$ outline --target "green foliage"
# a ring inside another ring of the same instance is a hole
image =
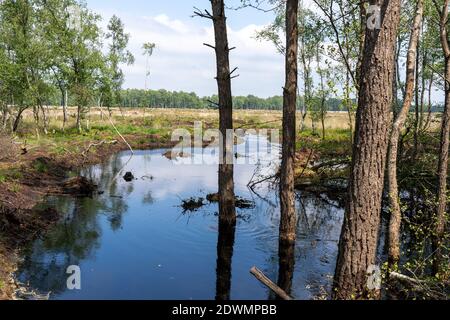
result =
[[[49,168],[46,162],[45,162],[40,159],[35,160],[33,166],[34,170],[35,170],[40,173],[47,173],[49,170]]]
[[[135,60],[127,49],[129,35],[124,32],[124,24],[114,15],[108,25],[108,32],[104,35],[99,26],[100,16],[89,10],[84,1],[72,0],[5,0],[0,3],[0,106],[3,111],[8,105],[19,110],[15,123],[15,131],[20,120],[20,114],[26,109],[33,107],[37,121],[40,110],[44,113],[43,106],[49,104],[59,105],[63,99],[67,106],[67,96],[71,103],[79,108],[77,120],[80,120],[87,109],[92,105],[105,105],[110,106],[120,101],[120,90],[123,83],[123,73],[120,68],[121,63],[132,64]],[[107,54],[103,54],[103,40],[109,41],[109,49]]]

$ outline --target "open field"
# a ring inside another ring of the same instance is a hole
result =
[[[189,124],[195,121],[201,121],[213,125],[218,125],[218,111],[211,109],[173,109],[151,108],[110,108],[111,114],[114,121],[121,125],[125,123],[131,119],[143,125],[148,125],[149,130],[158,130],[164,127],[174,128],[174,124]],[[244,125],[248,129],[253,125],[255,129],[262,128],[279,128],[281,125],[282,115],[282,111],[264,110],[234,110],[235,127],[239,128]],[[325,124],[326,129],[340,129],[349,130],[349,113],[343,112],[328,112],[326,116]],[[84,117],[83,126],[86,128],[91,128],[102,124],[108,124],[107,108],[96,108],[90,110]],[[50,124],[50,128],[56,130],[62,128],[63,118],[63,110],[59,107],[48,107],[47,112]],[[70,128],[75,126],[77,109],[71,106],[68,110],[68,121],[65,127]],[[430,118],[430,129],[434,130],[438,128],[440,124],[440,114],[432,114]],[[25,127],[30,126],[33,119],[33,114],[31,110],[24,111],[24,119],[27,121]],[[312,129],[312,120],[309,114],[305,120],[305,129]],[[316,122],[315,126],[319,131],[321,127],[320,122]],[[301,118],[301,113],[297,112],[297,120]],[[356,116],[352,113],[352,125]],[[300,120],[296,121],[300,126]]]
[[[120,122],[126,119],[153,121],[157,120],[163,122],[167,121],[179,123],[184,122],[203,121],[209,123],[218,123],[218,111],[211,109],[173,109],[151,108],[111,108],[111,114],[115,121]],[[282,115],[282,111],[260,110],[234,110],[235,127],[238,127],[243,124],[247,126],[253,124],[258,128],[276,128],[281,126]],[[348,129],[349,118],[347,112],[328,112],[325,124],[327,129]],[[107,108],[92,108],[90,112],[86,113],[83,125],[94,125],[103,122],[108,123],[107,112]],[[62,127],[63,117],[63,112],[61,107],[49,107],[47,112],[51,127],[58,128]],[[77,109],[72,107],[68,109],[68,120],[67,127],[75,126]],[[31,110],[27,110],[24,114],[24,118],[28,122],[33,119],[33,114]],[[305,124],[307,128],[311,128],[311,118],[307,117]],[[157,129],[161,126],[157,123],[154,123]],[[301,114],[298,112],[298,119],[301,119]],[[316,126],[320,125],[317,122]]]

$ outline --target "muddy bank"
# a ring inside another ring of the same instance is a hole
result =
[[[88,196],[95,192],[95,186],[85,179],[80,177],[69,177],[70,173],[87,166],[98,164],[118,152],[127,150],[128,146],[123,141],[95,141],[79,143],[78,149],[84,151],[77,153],[68,151],[59,153],[44,147],[28,150],[25,143],[14,141],[4,135],[0,140],[2,154],[0,158],[0,299],[13,299],[16,287],[11,276],[16,269],[19,249],[29,242],[35,239],[58,221],[60,215],[55,209],[37,210],[33,209],[48,195],[57,194],[66,194],[72,196]],[[124,137],[133,149],[151,149],[173,147],[175,143],[168,141],[156,141],[159,137],[135,135]]]

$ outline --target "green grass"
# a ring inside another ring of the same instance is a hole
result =
[[[21,189],[21,188],[20,184],[14,182],[14,183],[9,186],[9,190],[14,193],[19,193]]]
[[[47,173],[49,169],[47,165],[47,164],[40,160],[36,160],[33,165],[34,170],[35,170],[40,173]]]
[[[23,174],[18,168],[14,168],[12,169],[7,169],[9,170],[3,169],[5,170],[0,170],[0,183],[4,183],[10,181],[16,181],[21,179],[22,177],[23,179]]]
[[[351,153],[351,135],[350,130],[342,129],[330,129],[326,131],[325,139],[322,139],[320,131],[318,134],[313,133],[311,129],[307,129],[300,133],[297,142],[297,149],[305,148],[314,150],[320,153],[324,157],[332,157],[349,156]]]

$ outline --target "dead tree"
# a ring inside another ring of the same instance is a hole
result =
[[[448,157],[450,141],[450,43],[448,37],[447,25],[449,16],[448,8],[450,3],[450,0],[444,0],[442,7],[438,5],[437,0],[433,0],[440,17],[440,35],[445,61],[445,106],[442,118],[441,134],[439,160],[438,176],[439,180],[438,193],[438,205],[435,224],[435,228],[433,238],[433,247],[435,254],[435,258],[433,261],[433,271],[438,274],[441,270],[441,264],[443,256],[442,247],[445,230],[446,222],[447,196]]]
[[[213,21],[215,37],[215,46],[209,45],[207,46],[214,48],[216,55],[218,92],[219,98],[219,111],[220,117],[219,124],[221,136],[220,151],[219,156],[220,160],[219,169],[219,217],[231,222],[236,219],[235,207],[234,180],[233,176],[234,172],[233,162],[234,160],[233,145],[234,135],[232,134],[233,126],[233,107],[231,85],[231,80],[236,69],[230,72],[229,52],[233,48],[229,49],[226,20],[224,0],[211,0],[212,10],[211,14],[207,9],[203,12],[197,9],[194,15],[207,18]]]
[[[391,264],[397,263],[400,257],[400,233],[402,217],[399,196],[397,173],[397,164],[399,140],[402,128],[404,127],[406,119],[412,103],[414,92],[416,69],[416,59],[422,19],[423,15],[423,0],[417,0],[416,15],[413,24],[411,33],[407,58],[406,82],[405,95],[402,107],[394,121],[389,142],[388,161],[388,167],[387,171],[388,177],[388,188],[391,212],[389,230],[389,260]]]
[[[387,155],[389,132],[391,121],[391,110],[393,99],[393,91],[395,46],[400,18],[400,0],[371,0],[370,4],[380,7],[380,11],[376,13],[372,12],[366,28],[366,37],[362,63],[355,136],[353,151],[352,168],[349,183],[348,201],[339,246],[339,251],[335,275],[333,295],[337,299],[345,299],[373,297],[378,297],[378,290],[367,289],[368,277],[367,271],[376,264],[376,252],[379,234],[381,206]],[[373,17],[381,23],[373,23]]]
[[[296,135],[296,112],[298,65],[298,0],[287,0],[286,5],[286,83],[284,89],[283,112],[282,154],[282,160],[280,172],[280,206],[281,210],[280,233],[280,248],[295,243],[296,235],[296,219],[295,204],[294,181],[294,170]]]

